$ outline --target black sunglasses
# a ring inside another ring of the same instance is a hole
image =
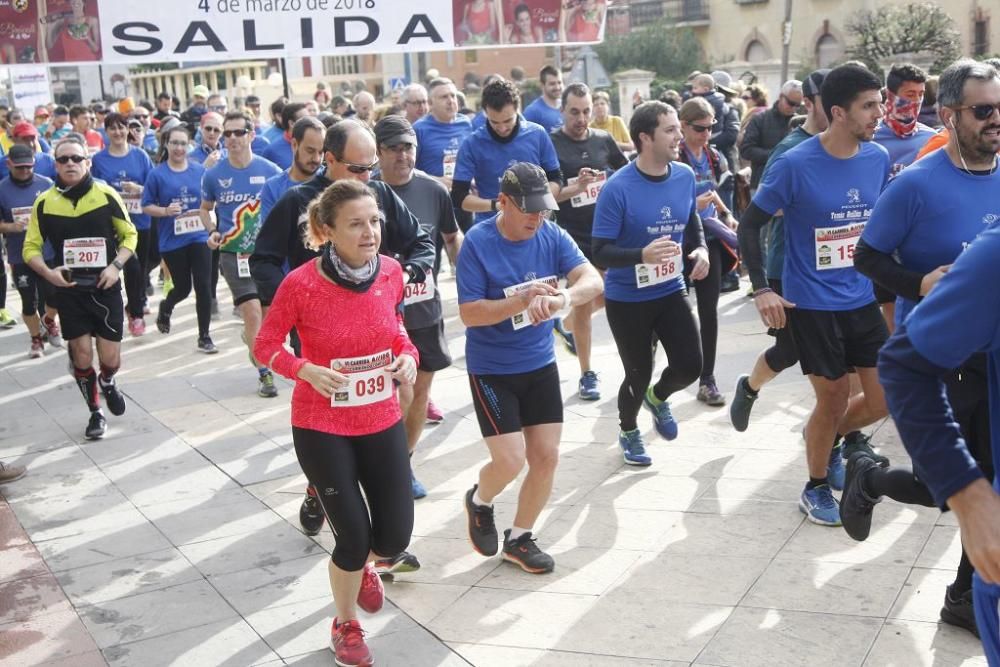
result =
[[[87,159],[87,157],[79,155],[65,155],[54,158],[56,162],[63,165],[67,164],[71,161],[76,164],[81,163]]]
[[[226,138],[230,138],[234,136],[238,137],[242,137],[248,134],[251,131],[248,129],[238,129],[234,130],[227,130],[223,131],[223,136]]]
[[[975,119],[981,121],[985,121],[991,118],[994,112],[1000,112],[1000,104],[978,104],[974,105],[952,107],[953,110],[958,111],[967,109],[971,110]]]
[[[379,164],[377,160],[369,165],[362,165],[353,163],[338,159],[338,161],[345,165],[350,172],[356,174],[362,174],[373,171],[377,168]]]
[[[710,126],[705,126],[692,123],[689,123],[689,127],[693,130],[698,133],[704,133],[709,131],[713,128]]]

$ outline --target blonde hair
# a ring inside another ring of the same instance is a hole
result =
[[[309,205],[307,213],[308,221],[305,240],[307,247],[313,250],[318,250],[327,243],[326,229],[335,227],[336,218],[342,206],[347,202],[366,197],[370,198],[377,203],[377,199],[373,191],[365,184],[359,181],[351,179],[343,179],[335,182],[324,190],[321,195],[313,200]]]
[[[593,93],[592,98],[595,102],[599,99],[604,100],[610,107],[610,97],[608,93],[604,91],[597,91]]]

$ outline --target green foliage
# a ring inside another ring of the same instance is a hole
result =
[[[932,70],[938,72],[960,57],[960,34],[953,19],[937,3],[921,2],[902,6],[894,5],[883,6],[873,11],[864,10],[857,13],[848,20],[846,27],[854,37],[854,43],[848,50],[850,57],[864,62],[871,70],[879,73],[882,69],[880,62],[897,54],[930,53],[934,59]]]
[[[594,48],[606,70],[610,74],[629,69],[642,69],[654,71],[658,78],[684,81],[692,70],[704,69],[700,44],[692,30],[684,28],[678,28],[668,21],[662,21],[639,29],[627,35],[606,37],[604,42]]]

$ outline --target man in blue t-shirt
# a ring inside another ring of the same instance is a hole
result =
[[[260,193],[260,219],[262,223],[274,205],[288,189],[306,181],[312,177],[322,164],[323,154],[323,145],[326,128],[316,117],[307,116],[299,119],[292,128],[292,142],[293,158],[291,167],[267,180]]]
[[[475,223],[491,218],[497,210],[500,180],[506,169],[514,163],[525,162],[539,166],[546,172],[553,196],[559,192],[561,180],[558,158],[548,134],[541,126],[526,120],[518,112],[520,96],[515,84],[499,79],[485,87],[482,96],[482,104],[488,121],[486,125],[467,137],[459,149],[451,193],[455,208],[475,213]],[[471,193],[473,180],[476,187],[476,194]]]
[[[550,65],[546,65],[540,70],[539,77],[543,94],[526,107],[523,114],[525,119],[542,126],[548,134],[562,126],[563,120],[560,108],[563,88],[563,81],[561,71]]]
[[[287,169],[291,166],[293,157],[293,148],[291,142],[291,131],[297,120],[302,117],[308,115],[307,105],[303,103],[289,103],[283,108],[281,116],[283,133],[276,138],[271,140],[260,156],[278,165],[281,169]]]
[[[853,253],[888,175],[888,153],[871,140],[883,114],[880,79],[862,66],[844,65],[829,71],[819,92],[830,123],[828,129],[783,154],[772,163],[741,223],[739,234],[742,255],[753,283],[755,305],[767,327],[782,328],[790,320],[802,370],[813,386],[817,402],[805,429],[809,478],[798,504],[809,520],[820,525],[840,526],[839,506],[830,489],[843,489],[844,467],[839,435],[858,430],[885,416],[885,402],[875,369],[878,351],[889,334],[873,294],[871,282],[853,268]],[[784,297],[778,295],[765,284],[759,230],[777,211],[783,211],[785,228]],[[852,397],[848,371],[855,370],[864,392]]]
[[[203,224],[210,231],[208,246],[220,250],[220,267],[244,322],[244,342],[251,350],[262,320],[261,305],[255,284],[251,277],[249,263],[261,222],[259,214],[259,193],[268,179],[282,172],[274,163],[252,153],[251,145],[254,136],[252,116],[241,110],[226,113],[223,123],[223,135],[227,152],[227,158],[205,173],[202,183],[202,202],[200,212]],[[259,375],[258,396],[270,398],[278,395],[273,376],[266,366],[255,362]],[[216,210],[217,226],[212,222],[210,212]]]
[[[201,116],[199,134],[201,142],[188,153],[188,159],[201,164],[207,169],[211,169],[222,160],[226,160],[227,154],[222,140],[223,124],[223,117],[215,112],[207,112]]]
[[[456,268],[460,318],[466,326],[466,363],[477,418],[492,459],[480,470],[478,482],[465,495],[469,536],[475,550],[486,557],[496,555],[499,546],[492,502],[518,475],[527,460],[529,465],[511,528],[504,532],[503,558],[530,573],[552,572],[555,560],[537,547],[531,532],[550,495],[557,461],[563,415],[558,369],[552,344],[552,318],[575,304],[589,301],[601,293],[601,278],[566,232],[543,216],[557,207],[546,173],[536,165],[520,162],[503,172],[498,208],[499,214],[473,227],[465,239]],[[567,289],[556,289],[561,276],[567,279]]]

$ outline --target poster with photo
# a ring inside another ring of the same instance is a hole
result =
[[[547,43],[551,44],[559,41],[562,0],[503,0],[503,43],[511,46]]]
[[[0,0],[0,64],[4,65],[37,63],[42,48],[38,20],[40,0]]]
[[[597,42],[602,39],[607,6],[606,0],[567,0],[564,6],[561,21],[560,41],[567,43],[580,43]]]
[[[39,19],[40,33],[44,41],[45,59],[49,63],[66,62],[92,62],[101,60],[100,24],[98,17],[97,0],[40,0]]]
[[[500,23],[499,0],[452,0],[453,6],[453,18],[455,45],[471,47],[500,44]]]

